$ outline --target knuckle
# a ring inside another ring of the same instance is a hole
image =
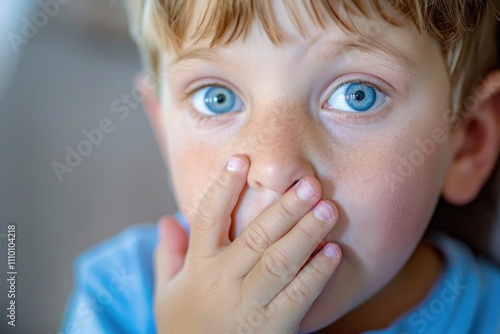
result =
[[[266,255],[262,257],[262,264],[261,269],[264,275],[270,275],[276,277],[281,278],[289,276],[288,271],[289,273],[289,267],[285,256],[281,251],[275,250],[274,252]]]
[[[201,230],[207,230],[213,227],[217,223],[216,218],[216,207],[219,200],[220,202],[220,198],[223,193],[228,191],[230,183],[227,177],[230,177],[225,173],[221,173],[214,181],[212,185],[208,189],[202,197],[199,203],[199,205],[194,216],[194,226]]]
[[[214,193],[219,193],[222,191],[227,191],[229,187],[230,183],[231,177],[228,172],[223,171],[223,172],[219,174],[217,178],[214,181]]]
[[[213,227],[216,223],[215,215],[213,210],[209,208],[204,208],[202,209],[197,211],[194,221],[194,224],[193,224],[196,228],[200,230],[205,231]]]
[[[287,219],[294,218],[295,218],[295,214],[293,213],[292,206],[285,201],[281,200],[283,201],[279,201],[279,212],[278,210],[279,218]]]
[[[200,201],[200,207],[210,207],[214,205],[223,193],[229,190],[230,182],[224,178],[220,175],[214,179],[212,183],[204,193]]]
[[[217,179],[218,184],[223,188],[226,189],[229,187],[232,179],[232,174],[227,172],[225,169],[219,176]]]
[[[302,270],[307,277],[312,279],[307,281],[319,282],[322,282],[326,280],[329,276],[328,274],[323,271],[321,266],[315,261],[313,260]]]
[[[307,303],[311,301],[313,295],[312,291],[308,286],[301,278],[297,277],[295,284],[291,285],[289,289],[286,290],[286,295],[291,302],[302,305]]]
[[[252,224],[249,228],[247,233],[244,234],[244,240],[247,247],[258,253],[262,253],[271,245],[271,240],[269,236],[262,227],[258,224]]]
[[[306,240],[312,240],[316,241],[319,238],[317,234],[318,230],[320,231],[320,229],[315,228],[314,224],[299,224],[297,227],[302,234],[308,239]]]

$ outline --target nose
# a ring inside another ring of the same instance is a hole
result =
[[[247,182],[249,187],[261,192],[270,191],[278,195],[282,195],[297,182],[306,175],[315,176],[314,169],[308,155],[307,135],[308,129],[305,121],[299,117],[277,115],[260,121],[256,120],[248,126],[245,132],[246,150],[251,162]]]

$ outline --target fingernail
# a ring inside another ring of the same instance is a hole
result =
[[[328,244],[324,246],[323,251],[326,256],[335,258],[338,257],[339,257],[339,253],[337,249],[334,245],[330,244]]]
[[[319,220],[326,222],[332,221],[334,217],[334,213],[332,208],[324,202],[321,201],[314,207],[313,212],[314,216]]]
[[[244,165],[242,161],[240,159],[232,157],[232,158],[229,159],[226,165],[226,168],[231,171],[238,171],[243,169]]]
[[[314,189],[307,181],[303,180],[301,180],[298,188],[296,192],[297,192],[297,197],[302,200],[306,201],[312,199],[316,194],[315,190]]]

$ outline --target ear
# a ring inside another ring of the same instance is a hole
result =
[[[164,130],[162,125],[161,116],[161,105],[157,96],[157,87],[158,85],[151,76],[144,72],[140,72],[136,77],[135,82],[137,87],[143,95],[142,102],[144,109],[152,130],[156,138],[162,154],[164,154],[166,146]]]
[[[464,205],[474,200],[493,171],[500,152],[500,70],[495,70],[475,90],[469,101],[474,103],[474,109],[467,114],[454,137],[456,142],[453,160],[445,179],[442,194],[445,200],[451,204],[458,205]]]

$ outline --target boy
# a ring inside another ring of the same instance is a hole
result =
[[[486,1],[285,1],[189,1],[131,0],[130,10],[134,34],[158,84],[153,91],[144,79],[145,105],[169,169],[180,213],[160,220],[157,233],[154,227],[136,227],[84,255],[78,261],[76,286],[63,327],[63,333],[313,333],[492,333],[500,331],[500,271],[490,263],[473,256],[463,244],[438,233],[423,237],[440,195],[455,206],[472,202],[494,169],[500,149],[500,77],[494,40],[496,24],[494,3]]]

